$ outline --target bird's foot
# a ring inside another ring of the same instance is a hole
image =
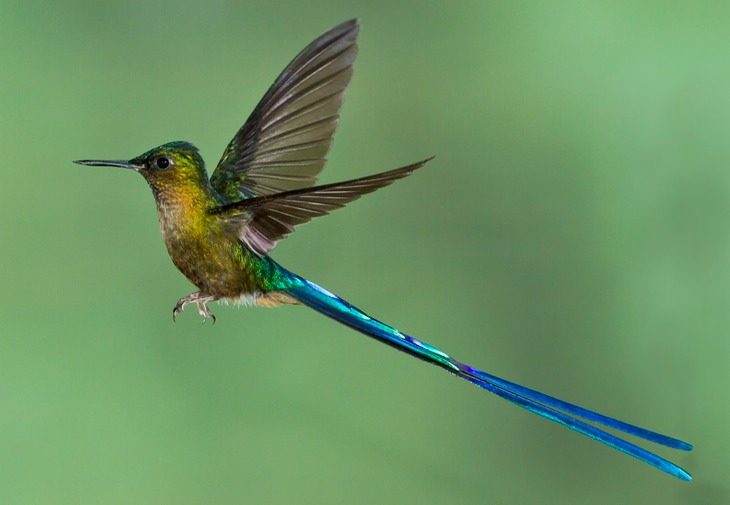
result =
[[[209,317],[214,322],[211,324],[215,324],[216,318],[214,314],[210,311],[207,302],[203,301],[197,303],[198,312],[203,318],[203,323],[205,323]]]
[[[199,292],[195,292],[179,300],[173,310],[173,321],[176,321],[176,317],[185,309],[185,306],[191,303],[196,303],[199,313],[203,318],[204,324],[210,317],[213,321],[214,324],[216,320],[215,315],[211,312],[207,304],[208,302],[217,300],[214,296],[204,296]]]

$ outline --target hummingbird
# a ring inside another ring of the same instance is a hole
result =
[[[162,237],[174,265],[198,290],[180,299],[173,309],[173,320],[189,305],[194,303],[204,322],[215,317],[208,304],[220,300],[271,307],[287,304],[303,305],[402,352],[439,367],[525,409],[636,458],[682,480],[691,480],[690,474],[673,463],[593,425],[599,424],[657,444],[689,452],[691,444],[615,419],[500,378],[460,362],[440,350],[374,318],[338,296],[277,264],[269,255],[278,242],[292,233],[295,227],[340,208],[358,198],[408,176],[425,165],[430,158],[400,168],[342,182],[316,186],[318,175],[323,170],[338,122],[345,89],[350,81],[357,52],[358,21],[353,19],[338,25],[314,40],[294,58],[274,82],[227,147],[209,179],[199,150],[192,143],[179,141],[164,144],[130,160],[77,160],[80,165],[118,167],[139,172],[151,188],[156,204]]]

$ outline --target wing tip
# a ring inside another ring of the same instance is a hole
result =
[[[314,43],[325,40],[332,41],[345,38],[354,42],[358,35],[360,30],[359,18],[355,17],[347,20],[335,26],[316,39],[315,39]]]

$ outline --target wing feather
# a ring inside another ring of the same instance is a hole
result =
[[[381,173],[348,181],[272,194],[241,200],[218,208],[214,212],[219,214],[230,223],[241,240],[259,256],[264,256],[275,247],[276,243],[293,232],[296,226],[340,208],[366,194],[375,191],[411,174],[431,159],[427,159],[407,166]]]
[[[228,146],[211,177],[211,183],[218,193],[229,201],[233,201],[313,186],[326,162],[325,157],[333,141],[333,136],[338,125],[344,91],[352,76],[352,65],[357,53],[356,39],[359,31],[358,21],[353,19],[339,25],[319,37],[303,50],[285,69],[270,88]]]

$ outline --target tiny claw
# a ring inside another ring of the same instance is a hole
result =
[[[208,307],[207,302],[216,300],[215,296],[206,296],[202,295],[198,292],[195,292],[179,300],[173,310],[173,321],[176,322],[176,317],[184,310],[185,306],[191,303],[196,303],[199,313],[203,318],[204,323],[209,317],[213,320],[213,324],[215,323],[216,319]]]
[[[172,314],[173,322],[176,322],[176,317],[182,312],[183,312],[185,304],[184,299],[180,299],[174,308],[172,312],[174,312]]]
[[[214,314],[210,310],[206,302],[198,302],[197,304],[199,313],[203,318],[203,325],[210,317],[214,323],[211,324],[215,324],[216,318]]]

